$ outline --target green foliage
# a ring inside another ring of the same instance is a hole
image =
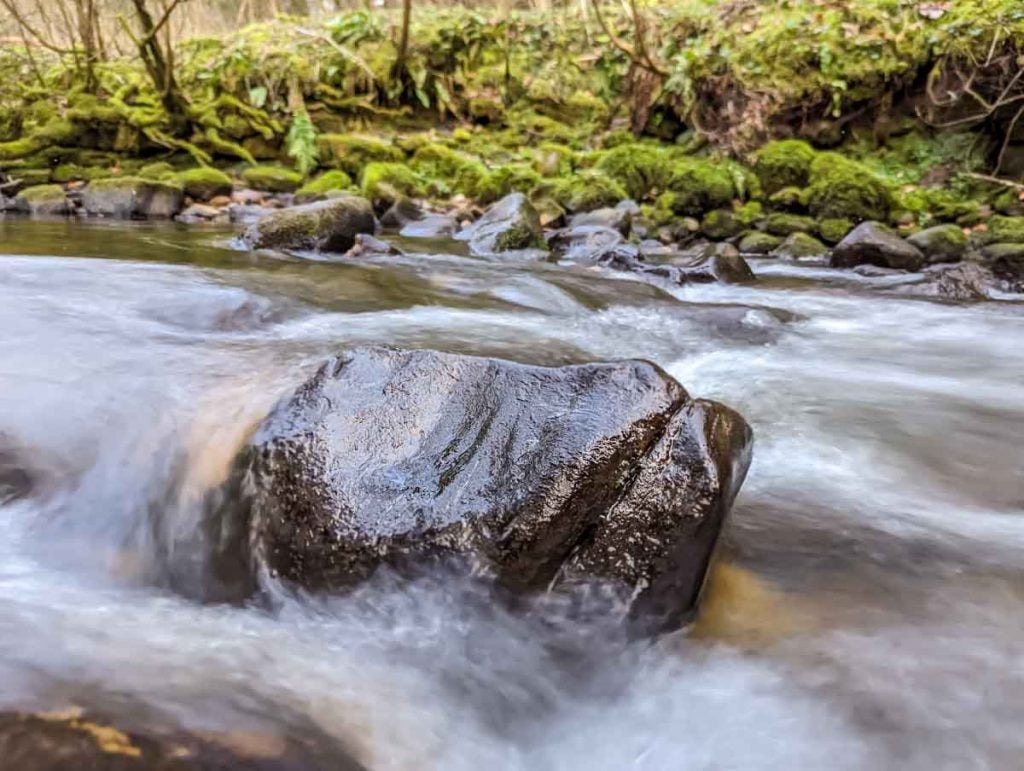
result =
[[[817,230],[822,240],[829,244],[837,244],[853,229],[854,225],[850,220],[841,218],[826,218],[818,222]]]
[[[183,187],[186,195],[196,200],[206,201],[218,196],[231,194],[233,187],[232,179],[222,171],[209,167],[196,167],[178,173],[175,178]],[[150,175],[143,175],[140,170],[140,175],[150,179],[157,178]]]
[[[982,240],[986,243],[1003,243],[1024,244],[1024,217],[1018,217],[995,215],[986,220],[987,230],[983,234]]]
[[[724,165],[701,159],[686,158],[676,162],[671,172],[667,187],[669,192],[674,194],[671,200],[671,208],[677,214],[699,216],[706,211],[729,206],[736,192],[733,175]]]
[[[302,177],[306,177],[317,165],[319,158],[319,151],[317,145],[317,131],[306,111],[302,110],[294,115],[286,140],[287,155],[293,160],[296,169]]]
[[[175,169],[170,163],[164,162],[155,162],[143,165],[138,169],[137,174],[140,178],[158,181],[163,181],[175,177],[176,173]],[[188,191],[188,186],[185,184],[186,194],[192,195]],[[230,186],[230,178],[228,182]]]
[[[836,153],[820,153],[811,165],[808,204],[812,214],[820,218],[845,218],[857,222],[865,220],[887,221],[893,202],[892,192],[888,186],[863,166]]]
[[[804,188],[808,183],[811,165],[816,155],[815,150],[804,140],[782,140],[768,143],[757,152],[755,158],[755,169],[764,191],[770,195],[786,188]]]
[[[299,173],[283,167],[261,165],[246,169],[241,173],[242,178],[247,185],[257,190],[275,193],[290,193],[298,189],[302,184],[303,178]]]
[[[589,211],[595,209],[614,205],[628,197],[628,193],[622,185],[598,170],[584,170],[567,177],[558,179],[543,184],[539,191],[541,195],[547,194],[562,207],[571,212]]]
[[[700,224],[701,232],[708,237],[714,239],[726,239],[737,235],[745,229],[744,224],[739,221],[733,211],[729,209],[716,209],[707,213],[703,218]]]
[[[604,153],[594,167],[622,185],[630,197],[638,201],[654,197],[666,187],[671,168],[669,155],[664,149],[644,144],[620,144]]]
[[[460,193],[470,197],[474,197],[481,182],[487,174],[486,168],[481,162],[438,144],[427,143],[415,151],[411,163],[412,168],[423,177],[442,183],[439,192],[444,193]]]

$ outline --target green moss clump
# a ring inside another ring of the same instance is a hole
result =
[[[277,166],[254,166],[243,171],[241,175],[246,184],[255,189],[275,193],[290,193],[298,189],[303,183],[302,175],[290,169]]]
[[[595,209],[615,205],[629,196],[623,185],[597,170],[584,170],[568,177],[555,180],[542,186],[541,193],[548,193],[562,207],[571,212],[589,211]]]
[[[499,234],[495,240],[494,250],[498,252],[534,248],[545,249],[546,245],[544,239],[529,222],[517,222]]]
[[[308,182],[296,191],[296,198],[314,198],[328,193],[332,191],[343,191],[353,187],[353,181],[346,172],[339,170],[330,170]]]
[[[500,99],[496,98],[492,98],[476,97],[469,100],[467,106],[467,113],[472,120],[476,123],[483,124],[497,124],[502,122],[505,116],[505,109]]]
[[[141,166],[138,170],[136,175],[141,178],[159,181],[168,180],[174,178],[176,174],[174,167],[170,163],[164,162],[155,162]],[[188,193],[186,184],[186,193]],[[230,178],[228,182],[230,186]]]
[[[532,168],[525,165],[509,165],[499,167],[489,172],[478,184],[475,197],[480,204],[487,204],[496,201],[513,192],[529,193],[541,184],[543,178]]]
[[[26,188],[19,193],[17,197],[28,203],[34,205],[50,202],[55,202],[64,201],[66,197],[64,189],[60,185],[54,184],[43,184]]]
[[[1009,216],[1019,216],[1024,215],[1024,202],[1021,198],[1020,192],[1015,189],[1007,189],[996,196],[993,201],[993,206],[995,210],[1001,214]]]
[[[802,188],[808,184],[812,163],[816,156],[816,151],[804,140],[781,140],[768,143],[759,150],[755,157],[755,170],[765,192],[771,194],[788,187]]]
[[[798,232],[790,235],[773,251],[771,255],[784,259],[796,259],[822,256],[828,253],[827,247],[817,239],[806,233]]]
[[[29,169],[19,169],[15,172],[11,173],[12,177],[20,181],[26,188],[34,186],[44,185],[50,182],[52,174],[51,169],[37,169],[31,168]]]
[[[631,198],[640,201],[665,189],[671,169],[669,158],[664,150],[648,145],[633,143],[619,145],[603,154],[594,167],[622,185]]]
[[[796,187],[785,187],[771,194],[768,199],[770,206],[775,209],[797,213],[805,211],[807,204],[807,195],[806,190]]]
[[[451,149],[434,143],[428,143],[415,150],[411,164],[413,170],[424,177],[443,184],[435,188],[440,195],[459,193],[471,197],[476,197],[478,187],[487,173],[486,167],[480,162]]]
[[[770,253],[780,245],[781,241],[779,237],[758,231],[753,231],[744,235],[737,247],[741,254],[764,255]]]
[[[405,159],[401,149],[390,143],[376,137],[354,134],[322,134],[318,139],[321,162],[326,166],[343,170],[354,179],[359,178],[368,164],[374,162],[399,162]]]
[[[984,233],[983,240],[987,243],[1007,243],[1020,244],[1024,243],[1024,217],[1018,217],[995,215],[986,220],[987,229]]]
[[[672,210],[677,214],[697,216],[712,209],[729,207],[736,192],[734,178],[726,166],[708,161],[696,159],[683,159],[675,164],[668,182],[668,190],[675,195],[671,200]]]
[[[361,181],[361,188],[364,196],[375,202],[391,203],[403,196],[410,197],[422,197],[425,192],[425,183],[415,172],[403,163],[383,162],[372,162],[365,167]]]
[[[545,177],[564,176],[571,173],[574,165],[575,153],[572,149],[566,146],[550,142],[545,142],[538,146],[534,153],[534,167],[539,174]]]
[[[232,180],[225,172],[209,167],[196,167],[179,173],[173,178],[182,185],[186,195],[196,200],[206,201],[218,196],[231,194],[233,187]],[[152,178],[147,175],[145,178]]]
[[[744,226],[744,228],[749,228],[764,217],[763,205],[757,201],[750,201],[735,209],[735,216],[738,222]]]
[[[772,213],[766,218],[765,229],[771,234],[784,237],[797,232],[812,232],[815,228],[815,220],[810,217],[800,215],[784,213]]]
[[[892,193],[888,186],[861,164],[834,153],[820,153],[811,164],[808,203],[811,213],[820,218],[845,218],[858,222],[866,220],[888,221],[893,201]]]
[[[819,221],[817,225],[817,231],[823,241],[829,244],[837,244],[853,229],[854,225],[850,220],[841,218],[827,218]]]
[[[86,167],[80,166],[76,164],[61,164],[54,168],[51,176],[52,182],[63,183],[75,181],[87,181],[104,177],[110,176],[110,170],[102,168]]]

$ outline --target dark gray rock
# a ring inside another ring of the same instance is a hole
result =
[[[424,217],[424,213],[418,205],[409,198],[401,197],[392,204],[381,216],[381,226],[386,229],[393,230],[399,230],[411,223],[418,221]]]
[[[351,249],[346,252],[346,256],[359,257],[357,256],[380,255],[400,255],[403,253],[399,248],[388,242],[369,234],[357,234],[355,237],[355,243]]]
[[[959,262],[964,256],[968,247],[968,239],[961,228],[954,224],[945,224],[931,227],[918,232],[908,237],[907,242],[918,248],[924,255],[927,263],[946,263]]]
[[[710,254],[685,263],[674,263],[666,265],[644,266],[642,270],[651,275],[659,276],[677,284],[710,283],[716,282],[727,283],[744,283],[753,281],[755,277],[747,262],[739,254]]]
[[[816,238],[806,233],[798,232],[789,235],[774,249],[770,252],[771,256],[781,260],[797,261],[816,260],[822,260],[828,253],[828,247]]]
[[[946,300],[964,302],[985,300],[989,298],[989,292],[999,284],[996,276],[985,266],[971,262],[964,262],[957,264],[948,264],[926,269],[924,273],[924,281],[898,287],[895,291],[900,293]]]
[[[1024,291],[1024,243],[994,243],[983,247],[981,253],[985,263],[1000,280],[1007,282],[1011,291]]]
[[[591,265],[611,259],[615,251],[626,243],[619,230],[601,225],[572,225],[553,234],[549,243],[561,260],[580,264]]]
[[[924,265],[925,259],[920,249],[902,238],[889,228],[877,222],[868,221],[860,224],[843,239],[833,250],[830,263],[832,267],[849,268],[862,264],[870,264],[888,268],[917,271]]]
[[[427,351],[358,349],[330,362],[272,412],[239,456],[223,504],[209,516],[206,532],[216,579],[223,596],[242,597],[254,590],[260,570],[309,590],[333,590],[358,584],[383,564],[399,567],[431,558],[465,558],[512,590],[532,592],[573,588],[595,582],[618,589],[622,611],[652,630],[676,625],[693,612],[722,522],[745,475],[750,456],[751,430],[738,414],[719,404],[691,399],[680,385],[651,363],[632,361],[551,368]]]
[[[121,219],[142,218],[165,219],[172,218],[181,211],[184,201],[184,193],[182,185],[133,177],[114,177],[91,181],[82,191],[82,208],[87,215]]]
[[[424,216],[418,220],[409,222],[401,228],[400,235],[412,238],[452,238],[459,225],[453,217],[445,215],[432,214]]]
[[[370,202],[366,199],[356,196],[345,196],[275,211],[255,222],[244,232],[243,241],[249,248],[312,250],[335,252],[344,252],[354,246],[356,234],[375,232],[376,222]]]
[[[72,212],[72,207],[62,187],[55,184],[48,184],[24,188],[13,200],[11,206],[12,210],[36,216],[66,216]]]
[[[568,225],[570,229],[579,227],[604,228],[615,230],[624,237],[628,237],[632,226],[633,214],[627,206],[620,208],[621,204],[613,208],[609,207],[596,209],[588,212],[584,212],[573,215],[570,219]]]
[[[475,256],[491,256],[502,255],[524,259],[541,259],[546,257],[547,247],[537,211],[523,193],[512,193],[491,206],[481,218],[461,231],[455,237],[460,240],[468,241],[470,253]]]

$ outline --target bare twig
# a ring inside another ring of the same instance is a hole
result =
[[[996,184],[1018,190],[1024,191],[1024,184],[1014,182],[990,175],[972,172],[965,172],[964,176]]]

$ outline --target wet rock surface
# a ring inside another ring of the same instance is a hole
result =
[[[990,290],[996,287],[998,282],[991,270],[981,264],[970,262],[939,266],[924,270],[924,280],[918,283],[899,287],[897,291],[901,293],[960,302],[978,301],[988,299]]]
[[[751,431],[741,417],[721,404],[692,400],[680,385],[651,363],[633,361],[548,368],[442,353],[373,348],[356,350],[331,361],[266,419],[239,458],[222,507],[215,509],[207,522],[213,569],[225,598],[252,593],[260,569],[307,590],[331,590],[354,586],[383,565],[400,566],[423,559],[455,555],[468,559],[510,589],[532,592],[596,581],[619,590],[623,611],[649,629],[676,625],[693,611],[717,535],[749,462]]]
[[[500,200],[487,210],[481,218],[458,233],[455,238],[468,242],[470,251],[475,256],[503,256],[527,259],[544,259],[548,252],[538,212],[523,193],[513,193]]]
[[[184,194],[183,187],[167,183],[128,177],[96,180],[88,184],[82,192],[81,201],[83,210],[87,215],[122,219],[139,218],[168,219],[179,213],[183,207]]]
[[[871,264],[881,267],[914,271],[919,270],[925,263],[925,256],[918,247],[902,238],[889,228],[879,223],[870,221],[862,223],[855,228],[834,248],[831,258],[831,267],[848,268],[863,264]]]
[[[376,222],[370,201],[356,196],[345,196],[271,212],[252,224],[241,239],[249,248],[290,249],[337,252],[345,252],[354,245],[356,236],[361,233],[374,233]]]

